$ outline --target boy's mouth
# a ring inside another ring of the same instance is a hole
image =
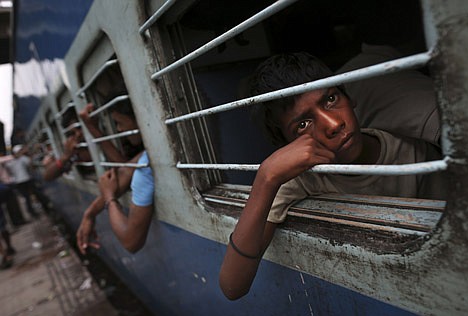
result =
[[[354,134],[352,133],[348,133],[347,135],[346,133],[336,151],[338,153],[348,149],[352,144],[353,142],[353,138]]]

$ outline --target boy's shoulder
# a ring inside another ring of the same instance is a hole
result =
[[[381,146],[380,157],[376,164],[401,164],[422,162],[424,161],[440,159],[442,155],[441,154],[440,148],[424,140],[411,137],[403,136],[388,132],[383,130],[371,128],[362,128],[361,131],[364,134],[375,136],[379,141]]]
[[[376,137],[382,142],[390,143],[397,142],[403,142],[417,144],[417,143],[426,144],[432,144],[425,140],[412,137],[403,135],[388,131],[380,129],[374,128],[362,128],[360,129],[362,134],[370,135]]]

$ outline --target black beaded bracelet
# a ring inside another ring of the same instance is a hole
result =
[[[260,257],[259,255],[255,256],[253,256],[246,254],[239,249],[234,243],[232,239],[232,237],[233,233],[231,233],[229,237],[229,242],[232,248],[240,255],[246,258],[251,259],[258,259]]]

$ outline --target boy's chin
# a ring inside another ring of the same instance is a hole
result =
[[[354,146],[356,147],[352,148],[345,153],[343,153],[337,157],[336,156],[335,163],[338,164],[359,164],[360,162],[361,154],[362,150],[362,146]]]

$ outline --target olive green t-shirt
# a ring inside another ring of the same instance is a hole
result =
[[[322,174],[310,172],[305,172],[299,176],[287,182],[281,186],[275,198],[268,216],[268,221],[275,223],[280,223],[284,221],[288,210],[291,205],[307,197],[324,193],[342,193],[417,198],[444,199],[445,195],[445,181],[442,172],[424,175],[386,176],[364,175],[354,175]],[[442,157],[435,146],[419,139],[398,137],[381,130],[371,129],[361,129],[362,133],[377,137],[381,146],[380,155],[375,165],[395,165],[437,160]]]

